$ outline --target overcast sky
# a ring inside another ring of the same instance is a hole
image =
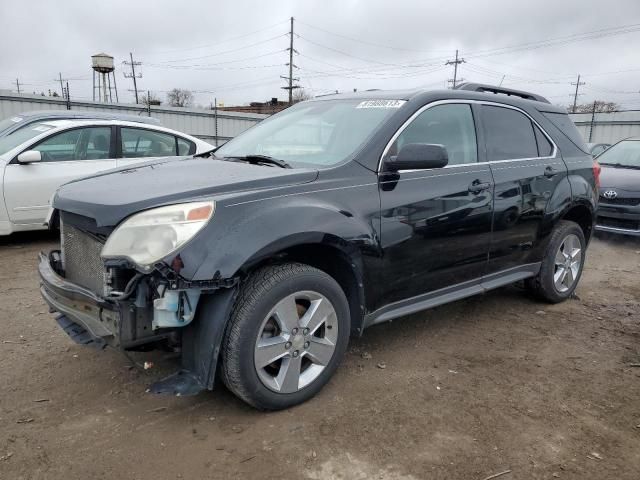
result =
[[[542,0],[523,2],[508,0],[465,2],[414,0],[219,1],[111,0],[106,1],[72,0],[2,0],[0,7],[0,89],[15,89],[16,76],[27,92],[59,90],[58,71],[69,81],[72,98],[92,98],[91,55],[102,51],[115,56],[117,84],[121,101],[133,102],[132,81],[123,77],[130,51],[142,63],[138,89],[152,91],[164,101],[167,91],[175,87],[194,90],[196,104],[209,105],[215,98],[227,105],[287,97],[280,76],[287,74],[289,17],[295,17],[295,76],[300,78],[299,84],[311,94],[374,88],[391,89],[413,87],[442,88],[453,75],[453,67],[443,65],[458,49],[467,62],[459,66],[459,78],[534,91],[548,97],[553,103],[570,104],[577,74],[582,74],[580,104],[598,99],[615,101],[627,108],[640,108],[640,0]],[[626,26],[625,33],[611,29]]]

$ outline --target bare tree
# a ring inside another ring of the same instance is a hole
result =
[[[293,95],[293,104],[313,98],[313,95],[305,90],[304,88],[299,88],[294,90]]]
[[[603,101],[601,100],[596,100],[595,102],[582,104],[576,106],[576,111],[573,113],[592,113],[594,110],[595,105],[595,113],[608,113],[616,111],[620,108],[618,104],[614,102]]]
[[[141,96],[140,103],[146,106],[158,106],[162,103],[160,99],[156,95],[151,92],[148,92],[148,94],[144,94]]]
[[[167,93],[167,102],[170,106],[181,107],[187,107],[191,105],[193,101],[193,95],[191,91],[184,89],[173,88],[170,92]]]

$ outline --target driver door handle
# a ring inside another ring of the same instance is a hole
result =
[[[478,180],[474,180],[468,187],[468,191],[475,194],[479,193],[485,190],[487,190],[491,188],[491,183],[485,182],[487,183],[482,183]]]

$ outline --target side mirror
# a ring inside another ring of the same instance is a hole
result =
[[[17,160],[20,164],[27,164],[36,162],[40,162],[42,159],[41,152],[36,150],[28,150],[18,155]]]
[[[441,168],[448,164],[448,154],[446,149],[443,145],[435,144],[429,144],[414,143],[403,146],[397,156],[390,157],[385,163],[385,170],[390,171],[421,169]]]

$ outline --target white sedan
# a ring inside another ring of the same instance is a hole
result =
[[[52,213],[50,202],[59,186],[74,179],[117,167],[124,167],[156,158],[197,154],[212,150],[213,146],[199,139],[164,127],[116,120],[54,120],[35,123],[0,139],[0,224],[0,236],[19,231],[45,229]]]

